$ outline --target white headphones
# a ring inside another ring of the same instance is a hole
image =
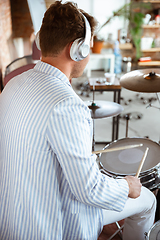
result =
[[[89,23],[86,17],[81,13],[83,16],[85,23],[85,37],[84,39],[80,38],[76,39],[72,44],[70,51],[70,55],[71,59],[75,61],[79,61],[82,60],[88,56],[90,50],[91,32],[91,28]],[[40,48],[39,37],[39,32],[37,32],[35,39],[36,44],[38,49],[41,50]]]
[[[39,31],[38,31],[35,37],[35,42],[37,47],[41,52],[40,44],[39,35]]]
[[[85,23],[85,37],[84,39],[80,38],[76,39],[72,44],[70,51],[70,56],[72,60],[77,61],[78,61],[82,60],[88,56],[90,49],[91,33],[91,28],[89,23],[86,17],[81,13],[83,16]]]

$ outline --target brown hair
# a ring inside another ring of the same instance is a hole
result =
[[[67,2],[63,4],[62,3],[61,1],[56,1],[55,3],[51,5],[45,13],[42,23],[39,36],[40,40],[40,45],[43,57],[44,56],[54,56],[64,49],[65,46],[73,41],[78,38],[84,38],[85,34],[84,20],[83,15],[79,12],[81,11],[86,17],[90,24],[92,36],[94,34],[95,28],[97,24],[97,21],[90,15],[82,10],[77,9],[77,4],[71,2]]]

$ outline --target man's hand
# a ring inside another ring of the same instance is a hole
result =
[[[129,188],[129,192],[128,197],[132,198],[136,198],[140,196],[141,190],[142,185],[140,181],[137,177],[131,176],[126,176],[124,179],[128,182]]]

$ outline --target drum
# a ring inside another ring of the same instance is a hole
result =
[[[157,143],[149,139],[139,138],[134,138],[124,138],[113,142],[107,145],[104,149],[116,148],[124,146],[132,145],[143,144],[143,146],[139,147],[122,150],[115,151],[102,153],[99,157],[99,160],[101,168],[101,172],[115,178],[119,178],[123,177],[127,175],[131,175],[135,176],[139,166],[140,162],[147,147],[150,147],[145,161],[140,174],[139,177],[143,186],[147,187],[151,190],[155,190],[160,183],[160,145]]]
[[[147,235],[146,233],[146,238],[144,239],[149,240],[160,240],[160,220],[156,222],[151,228],[148,233]]]

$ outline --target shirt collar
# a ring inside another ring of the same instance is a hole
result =
[[[46,74],[51,75],[59,79],[64,82],[70,86],[72,85],[70,84],[69,80],[66,75],[57,68],[47,63],[40,61],[38,61],[34,68],[36,71],[41,72]]]

